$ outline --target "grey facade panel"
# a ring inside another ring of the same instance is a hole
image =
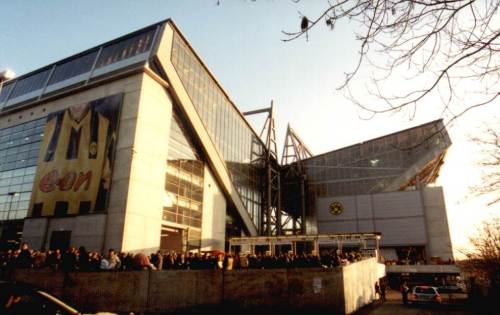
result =
[[[355,197],[351,196],[346,197],[330,198],[322,198],[317,200],[318,217],[318,221],[327,221],[336,219],[345,220],[356,220],[357,216],[356,215],[356,204]],[[341,202],[344,207],[343,212],[339,215],[335,216],[330,213],[329,208],[330,204],[335,201]]]
[[[359,219],[372,219],[374,215],[373,210],[372,199],[372,195],[360,195],[356,196],[357,207],[358,211],[357,210],[357,215]]]
[[[356,220],[350,220],[348,221],[329,221],[319,222],[318,225],[318,229],[320,234],[324,234],[345,233],[351,233],[356,232],[357,228],[357,225]]]
[[[404,193],[398,192],[379,194],[372,195],[373,197],[374,217],[379,218],[399,217],[406,216],[423,216],[423,210],[421,198],[419,191],[409,191]]]
[[[380,244],[381,246],[388,245],[426,245],[426,235],[424,217],[415,217],[413,218],[385,219],[374,220],[376,231],[382,233],[382,238]]]
[[[392,246],[425,245],[427,241],[426,221],[420,191],[400,191],[398,192],[364,195],[322,198],[316,198],[318,221],[318,230],[319,234],[328,233],[380,232],[382,232],[381,245]],[[342,202],[344,210],[340,215],[332,215],[329,211],[329,204],[334,201]],[[443,208],[434,207],[433,212],[443,212]]]
[[[369,219],[371,220],[359,220],[358,223],[358,232],[363,233],[375,232],[375,229],[373,220]]]

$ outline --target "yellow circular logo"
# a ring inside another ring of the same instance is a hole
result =
[[[91,155],[96,155],[97,153],[97,144],[96,142],[92,142],[89,147],[89,151]]]
[[[338,202],[339,201],[335,201],[331,203],[329,207],[329,210],[332,215],[340,215],[343,211],[343,207],[342,203]]]

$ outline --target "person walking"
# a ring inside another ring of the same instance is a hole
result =
[[[386,296],[386,289],[385,280],[381,280],[383,281],[380,281],[380,293],[381,301],[384,302],[385,302]]]
[[[406,305],[408,304],[408,296],[409,288],[406,281],[404,281],[400,287],[400,289],[402,296],[403,304]]]
[[[375,293],[376,299],[381,299],[381,293],[380,288],[379,281],[376,281],[375,284]]]

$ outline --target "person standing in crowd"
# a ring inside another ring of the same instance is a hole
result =
[[[108,263],[109,261],[108,269],[111,270],[116,270],[120,268],[121,262],[119,258],[114,249],[109,249],[108,254]]]
[[[43,268],[46,266],[46,252],[44,248],[42,248],[41,251],[37,251],[35,254],[33,262],[33,267],[38,269]]]
[[[384,302],[385,302],[386,297],[385,296],[386,292],[386,288],[385,281],[383,278],[381,282],[380,280],[380,291],[381,301]]]
[[[400,289],[400,291],[402,295],[403,304],[406,305],[408,304],[408,296],[409,288],[406,281],[405,281],[401,284]]]
[[[224,256],[221,252],[218,256],[217,265],[217,269],[222,270],[224,267]]]
[[[76,250],[74,247],[70,246],[67,250],[62,256],[61,261],[61,270],[65,272],[69,272],[74,271],[77,269],[77,259]]]
[[[54,271],[56,271],[60,268],[59,267],[61,260],[61,253],[59,249],[55,249],[57,250],[49,250],[46,260],[46,264]]]
[[[78,251],[79,252],[78,259],[78,266],[79,270],[84,271],[89,271],[90,267],[90,258],[88,253],[85,247],[83,246],[81,246]]]
[[[163,255],[160,249],[156,253],[151,255],[151,263],[155,266],[157,270],[162,270],[163,268]]]
[[[249,265],[248,255],[246,254],[242,254],[244,255],[240,256],[240,267],[243,269],[248,269]]]
[[[376,299],[379,298],[377,299],[381,299],[381,292],[380,288],[379,281],[376,281],[375,284],[375,291]]]
[[[25,241],[23,244],[22,242],[21,250],[17,258],[17,266],[20,268],[31,268],[33,264],[33,261],[32,256],[27,243]]]
[[[226,270],[233,270],[233,266],[234,260],[232,255],[230,254],[226,255],[225,254],[225,258],[223,263],[225,271]]]
[[[136,253],[133,259],[134,267],[135,270],[156,270],[156,267],[152,264],[151,263],[148,257],[143,253]]]

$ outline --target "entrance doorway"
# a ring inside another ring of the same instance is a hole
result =
[[[185,230],[170,227],[162,226],[161,236],[160,243],[160,251],[174,251],[179,253],[183,251],[185,247]]]
[[[50,244],[50,248],[51,250],[60,249],[62,253],[63,252],[67,250],[69,248],[71,240],[71,231],[54,231],[51,233]]]

